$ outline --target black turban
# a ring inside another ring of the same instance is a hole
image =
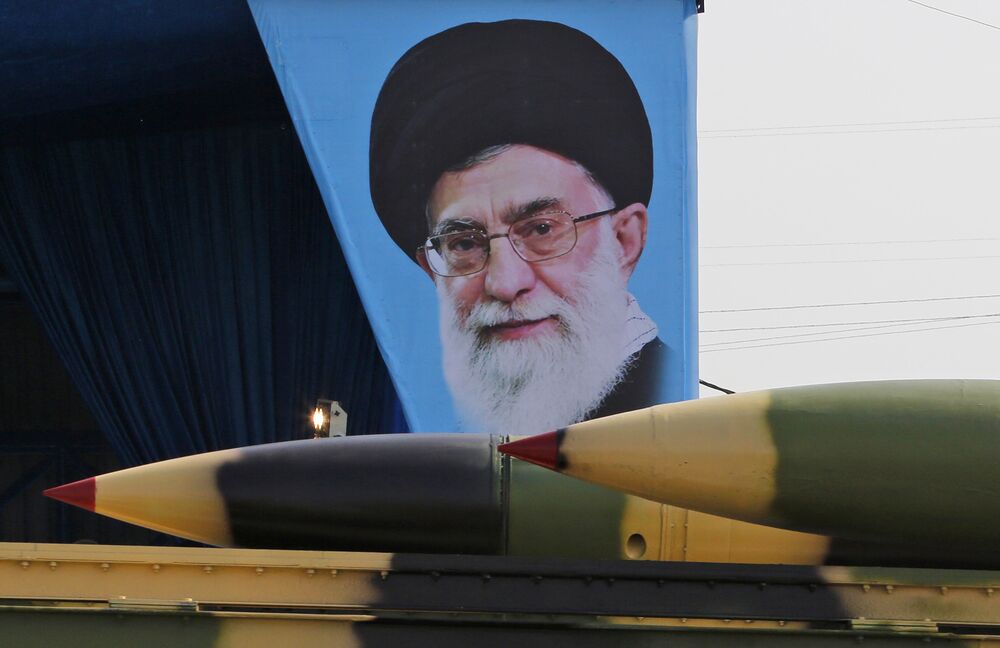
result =
[[[511,20],[499,22],[463,24],[427,38],[406,52],[390,71],[379,94],[372,117],[370,148],[370,189],[374,205],[390,236],[410,257],[428,236],[424,210],[431,188],[443,172],[488,147],[505,144],[526,144],[551,151],[578,162],[589,170],[620,207],[635,202],[648,204],[652,181],[652,144],[648,119],[635,86],[620,62],[587,34],[558,23],[527,20]]]

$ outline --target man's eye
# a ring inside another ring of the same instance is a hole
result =
[[[550,219],[534,219],[523,223],[518,228],[518,233],[522,238],[533,237],[540,237],[550,235],[556,225]]]
[[[472,235],[456,235],[449,238],[447,242],[447,248],[449,252],[459,253],[470,252],[482,247],[480,237]]]

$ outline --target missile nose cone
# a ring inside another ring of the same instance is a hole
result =
[[[565,466],[565,461],[560,455],[559,449],[565,430],[557,430],[498,445],[498,449],[502,452],[516,458],[553,470],[562,470]]]
[[[92,477],[86,479],[55,487],[43,491],[43,495],[47,497],[80,507],[91,511],[95,511],[96,497],[96,479]]]

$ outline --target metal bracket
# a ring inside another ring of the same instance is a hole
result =
[[[176,600],[146,599],[132,599],[123,596],[116,599],[109,599],[108,604],[109,609],[119,611],[148,612],[198,612],[198,603],[192,599]]]
[[[928,620],[923,621],[909,620],[904,621],[895,620],[857,618],[850,620],[851,630],[870,632],[911,633],[923,633],[934,634],[939,632],[938,623]]]

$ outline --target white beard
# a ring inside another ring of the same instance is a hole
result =
[[[458,313],[455,300],[442,283],[438,283],[444,374],[464,424],[475,431],[510,434],[530,434],[556,429],[582,420],[595,409],[621,380],[628,367],[628,358],[623,349],[628,294],[617,263],[610,232],[602,232],[602,239],[587,270],[581,274],[573,292],[561,298],[541,283],[533,292],[530,301],[506,303],[491,300],[478,303],[464,319]],[[491,335],[484,328],[512,320],[538,320],[555,315],[558,323],[558,330],[517,340],[500,340]]]

